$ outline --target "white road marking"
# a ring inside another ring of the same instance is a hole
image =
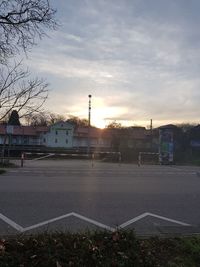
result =
[[[133,218],[134,219],[129,220],[126,222],[120,225],[119,228],[124,228],[129,225],[146,217],[147,215],[148,217],[148,213],[146,212],[138,216]]]
[[[68,217],[75,217],[95,225],[99,227],[113,232],[114,230],[115,232],[115,228],[108,226],[97,221],[86,217],[76,213],[72,212],[49,220],[44,221],[40,223],[27,227],[23,227],[11,220],[7,217],[0,213],[0,219],[2,220],[11,226],[15,229],[20,232],[24,232],[38,228],[60,220],[64,219]]]
[[[177,220],[172,219],[162,216],[151,213],[148,213],[148,216],[154,217],[160,219],[174,223],[184,226],[189,226],[191,225]]]
[[[154,217],[162,220],[167,221],[178,224],[182,226],[189,226],[191,225],[177,220],[171,219],[166,217],[151,213],[147,212],[144,213],[124,223],[119,226],[119,228],[124,228],[128,226],[129,225],[133,224],[133,223],[138,221],[148,216]]]
[[[111,231],[115,231],[116,229],[106,225],[98,222],[98,221],[90,219],[86,217],[79,214],[73,212],[73,216],[77,217],[78,218],[88,222],[95,225],[107,230]]]
[[[73,213],[69,213],[64,215],[48,220],[44,221],[40,223],[27,227],[23,229],[23,232],[30,230],[46,225],[57,221],[60,220],[64,219],[73,215]]]
[[[99,222],[88,218],[79,214],[72,212],[52,219],[33,225],[29,227],[24,228],[23,231],[23,232],[28,231],[33,229],[38,228],[42,226],[47,225],[54,222],[64,219],[68,217],[72,217],[72,216],[80,219],[93,224],[97,226],[110,231],[114,231],[115,229]]]
[[[168,167],[179,171],[183,171],[183,169],[178,167],[172,166],[170,166]]]
[[[137,216],[130,220],[122,224],[116,228],[111,227],[101,223],[97,221],[84,216],[77,213],[72,212],[67,214],[66,214],[52,219],[41,222],[25,228],[16,223],[7,217],[0,213],[0,219],[18,231],[23,233],[24,232],[38,228],[63,219],[70,217],[75,217],[95,225],[99,227],[113,232],[120,228],[124,228],[148,216],[154,217],[162,220],[167,221],[178,224],[182,226],[189,226],[191,225],[177,220],[172,219],[152,213],[146,212],[138,216]]]
[[[184,175],[195,175],[199,172],[190,172],[192,171],[184,172],[185,171],[179,172],[162,172],[158,171],[150,172],[137,172],[125,171],[121,170],[119,171],[113,172],[113,170],[106,170],[108,171],[102,170],[94,170],[96,169],[88,170],[74,170],[62,169],[58,169],[60,170],[56,170],[56,174],[65,174],[67,173],[68,175],[73,174],[87,174],[91,175],[98,174],[104,175],[108,174],[123,175],[130,175],[136,177],[136,176],[147,175],[179,175],[177,176]],[[47,175],[53,171],[50,169],[45,169],[41,168],[43,169],[34,169],[36,170],[28,169],[23,169],[9,170],[8,174],[9,173],[38,173],[47,174]]]
[[[24,228],[19,225],[7,217],[0,213],[0,219],[6,223],[11,226],[15,229],[20,232],[23,232]]]

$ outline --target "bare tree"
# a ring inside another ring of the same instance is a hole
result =
[[[122,129],[123,128],[121,123],[119,123],[115,120],[111,122],[106,126],[106,128],[111,129]]]
[[[49,125],[51,125],[61,121],[65,121],[66,119],[64,115],[62,115],[54,113],[52,113],[52,112],[48,114],[49,120],[48,118]]]
[[[37,126],[49,126],[55,124],[56,122],[65,121],[65,117],[62,115],[53,113],[46,111],[44,112],[39,112],[30,114],[26,116],[25,115],[25,120],[28,125]]]
[[[9,57],[19,53],[21,49],[27,51],[31,46],[35,44],[35,40],[37,37],[41,38],[45,33],[43,29],[46,28],[55,28],[56,24],[54,18],[55,10],[49,6],[49,0],[0,0],[0,58],[0,62],[3,63]]]
[[[71,123],[77,126],[83,127],[88,126],[88,120],[86,119],[82,119],[76,116],[70,115],[69,114],[69,119],[68,117],[67,122]]]
[[[35,113],[29,114],[24,117],[25,123],[26,125],[31,126],[47,126],[48,124],[48,118],[46,113],[44,112],[38,112],[40,113]]]
[[[21,69],[21,62],[13,66],[15,67],[10,67],[7,65],[3,65],[0,69],[0,120],[6,118],[9,113],[14,109],[19,113],[20,117],[23,117],[34,112],[39,112],[42,106],[47,98],[48,93],[47,86],[48,85],[44,80],[37,78],[31,79],[30,74],[28,70],[25,71]]]

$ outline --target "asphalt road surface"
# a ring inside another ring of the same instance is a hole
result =
[[[29,233],[47,230],[77,231],[88,229],[107,229],[112,231],[118,228],[134,228],[138,234],[170,233],[182,233],[199,232],[200,218],[200,168],[196,167],[174,166],[159,166],[145,165],[140,167],[132,164],[125,164],[94,162],[93,166],[90,160],[34,160],[26,161],[24,168],[11,168],[4,174],[0,176],[0,234],[5,235],[23,232]]]

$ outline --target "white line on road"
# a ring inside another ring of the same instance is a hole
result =
[[[115,228],[113,228],[104,224],[98,222],[98,221],[90,219],[86,217],[79,214],[73,212],[73,215],[78,218],[93,224],[107,230],[111,231],[115,231]]]
[[[24,228],[17,224],[13,221],[7,217],[0,213],[0,219],[7,223],[7,224],[11,226],[15,229],[20,232],[23,232]]]
[[[42,226],[47,225],[51,223],[55,222],[59,220],[66,219],[64,218],[70,217],[72,216],[80,219],[95,225],[101,228],[111,231],[115,231],[115,229],[111,227],[101,223],[95,220],[93,220],[79,214],[72,212],[52,219],[33,225],[29,227],[24,228],[23,231],[23,232],[28,231],[33,229],[38,228]]]
[[[40,223],[27,227],[23,228],[23,227],[17,224],[13,221],[11,220],[7,217],[0,213],[0,219],[1,219],[8,224],[18,231],[20,232],[24,232],[35,229],[41,227],[45,225],[49,225],[51,223],[64,219],[68,217],[75,217],[90,223],[95,225],[101,228],[111,231],[115,231],[115,228],[108,226],[97,221],[86,217],[76,213],[72,212],[49,220],[44,221]]]
[[[73,216],[73,213],[69,213],[64,215],[48,220],[44,221],[40,223],[27,227],[23,229],[23,232],[37,228],[38,228],[42,226],[47,225],[51,223],[56,222],[56,221],[64,219],[68,217]]]
[[[35,224],[31,226],[27,227],[24,228],[7,217],[0,213],[0,219],[2,220],[15,229],[20,232],[24,232],[38,228],[63,219],[70,217],[75,217],[95,225],[101,228],[111,231],[115,231],[119,228],[124,228],[148,216],[154,217],[162,220],[172,222],[178,224],[182,226],[189,226],[191,225],[177,220],[172,219],[152,213],[146,212],[138,216],[137,216],[130,220],[120,225],[119,227],[115,228],[108,226],[97,221],[84,216],[77,213],[71,212],[72,213],[65,214],[61,216]]]
[[[183,168],[181,168],[177,167],[173,166],[168,167],[179,171],[183,171]]]
[[[176,220],[161,216],[151,213],[148,213],[149,216],[153,217],[167,221],[178,224],[184,226],[189,226],[191,225],[177,220]]]
[[[142,219],[146,217],[147,215],[148,217],[148,213],[146,212],[138,216],[133,218],[134,219],[129,220],[126,222],[120,225],[119,228],[123,228],[129,225]]]
[[[143,173],[145,172],[140,172],[122,171],[124,170],[114,172],[109,170],[108,171],[96,170],[74,170],[62,169],[58,169],[60,170],[56,170],[56,174],[66,174],[67,172],[67,175],[76,174],[76,175],[83,174],[87,174],[91,175],[96,174],[105,175],[109,174],[122,175],[129,175],[133,176],[150,175],[179,175],[177,176],[184,175],[195,175],[198,173],[196,172],[172,172],[149,172]],[[46,174],[52,173],[52,170],[48,168],[46,169],[43,168],[39,169],[23,169],[9,170],[8,174],[11,173],[35,173],[39,174],[41,173],[45,175]]]
[[[148,216],[154,217],[162,220],[167,221],[178,224],[182,226],[189,226],[191,225],[177,220],[171,219],[166,217],[151,213],[147,212],[144,213],[124,223],[119,226],[119,228],[124,228],[128,226],[129,225],[133,224],[133,223],[138,221]]]

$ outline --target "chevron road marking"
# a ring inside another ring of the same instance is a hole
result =
[[[191,226],[191,225],[180,221],[171,219],[166,217],[160,216],[152,213],[148,213],[148,216],[154,217],[160,219],[174,223],[178,224],[182,226]]]
[[[48,220],[47,220],[37,224],[24,228],[23,227],[23,232],[37,228],[38,228],[42,226],[47,225],[51,223],[56,222],[56,221],[64,219],[73,215],[73,213],[69,213],[64,215]]]
[[[115,229],[111,227],[94,220],[88,218],[79,214],[72,212],[73,213],[66,214],[49,220],[33,225],[29,227],[24,228],[23,231],[23,232],[37,228],[42,226],[47,225],[53,222],[69,217],[73,216],[74,217],[78,218],[82,220],[90,223],[102,228],[110,231],[114,231]]]
[[[146,212],[142,214],[136,217],[135,217],[132,219],[120,225],[119,228],[124,228],[129,225],[142,219],[146,217],[147,215],[148,217],[148,213]]]
[[[162,220],[167,221],[178,224],[182,226],[189,226],[191,225],[177,220],[176,220],[165,217],[151,213],[147,212],[144,213],[124,223],[119,226],[119,228],[124,228],[131,224],[144,218],[148,216],[157,218]]]
[[[148,216],[154,217],[162,220],[167,221],[178,224],[182,226],[189,226],[191,225],[177,220],[172,219],[158,215],[152,213],[146,212],[122,224],[118,227],[114,228],[101,223],[95,220],[86,217],[77,213],[72,212],[67,214],[44,221],[25,228],[16,223],[1,213],[0,214],[0,219],[18,231],[22,233],[31,230],[38,228],[45,225],[49,225],[51,223],[70,217],[75,217],[104,229],[114,232],[118,229],[127,227],[127,226],[136,222]]]
[[[112,231],[115,231],[116,229],[111,227],[98,222],[94,220],[88,218],[84,216],[80,215],[76,213],[73,213],[73,217],[74,216],[78,218],[91,223],[104,229]]]
[[[15,229],[20,232],[23,232],[24,228],[17,224],[13,221],[7,217],[0,213],[0,219],[6,223],[11,226]]]

